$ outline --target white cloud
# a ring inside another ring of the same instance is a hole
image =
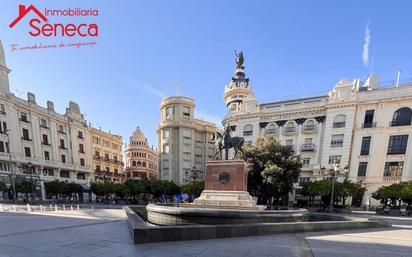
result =
[[[154,87],[147,84],[142,83],[141,85],[148,91],[156,95],[160,98],[162,99],[166,97],[166,93],[165,92]]]
[[[364,40],[362,56],[362,60],[365,67],[367,67],[369,64],[369,52],[370,38],[370,34],[369,23],[368,21],[365,31]]]

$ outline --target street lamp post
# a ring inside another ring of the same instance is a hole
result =
[[[338,175],[341,173],[340,166],[336,161],[334,161],[333,166],[331,171],[332,173],[332,186],[330,204],[330,208],[329,206],[330,213],[333,213],[334,195],[335,187],[336,175]],[[344,167],[343,174],[344,172],[345,176],[349,169],[349,167],[348,165]]]
[[[201,170],[197,170],[195,166],[189,171],[185,171],[185,177],[186,175],[185,182],[188,182],[193,181],[192,195],[194,199],[195,189],[195,185],[196,179],[200,177],[200,175],[202,172]],[[193,199],[192,200],[193,202]]]
[[[12,189],[13,198],[13,202],[15,203],[17,199],[16,191],[15,187],[15,183],[14,178],[15,178],[14,171],[12,163],[11,149],[10,145],[11,145],[10,141],[10,137],[8,132],[10,131],[9,129],[5,129],[4,133],[6,134],[8,141],[8,145],[7,150],[8,150],[10,166],[10,178]]]

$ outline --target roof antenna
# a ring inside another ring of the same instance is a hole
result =
[[[373,55],[371,61],[370,65],[370,69],[369,74],[372,74],[373,72],[374,58],[374,57]]]

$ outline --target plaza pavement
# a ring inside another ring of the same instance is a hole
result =
[[[370,256],[374,257],[387,256],[412,256],[412,219],[408,218],[390,220],[398,225],[390,228],[380,229],[320,232],[293,234],[287,234],[208,240],[144,244],[134,245],[129,234],[124,211],[117,209],[95,209],[90,210],[47,212],[49,213],[0,212],[0,257],[11,256],[47,257],[54,256],[169,256],[181,257],[186,256],[211,256],[215,257],[238,256],[277,256],[282,257],[309,256],[330,256],[334,257],[347,256]]]

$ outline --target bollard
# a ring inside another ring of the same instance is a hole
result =
[[[3,211],[3,207],[1,203],[0,206],[0,211]]]
[[[27,211],[30,212],[31,210],[30,211],[30,206],[31,205],[27,204]]]
[[[44,206],[40,205],[40,212],[43,212],[43,207]]]
[[[79,211],[79,208],[80,210],[78,203],[77,205],[77,211]]]
[[[16,205],[13,205],[13,211],[16,212]]]
[[[70,208],[72,212],[73,210],[73,206],[71,204]]]
[[[50,206],[50,211],[53,211],[53,207],[51,203]]]
[[[63,211],[67,210],[66,209],[64,204],[63,207]]]
[[[56,213],[58,211],[58,207],[56,203],[55,208]]]

